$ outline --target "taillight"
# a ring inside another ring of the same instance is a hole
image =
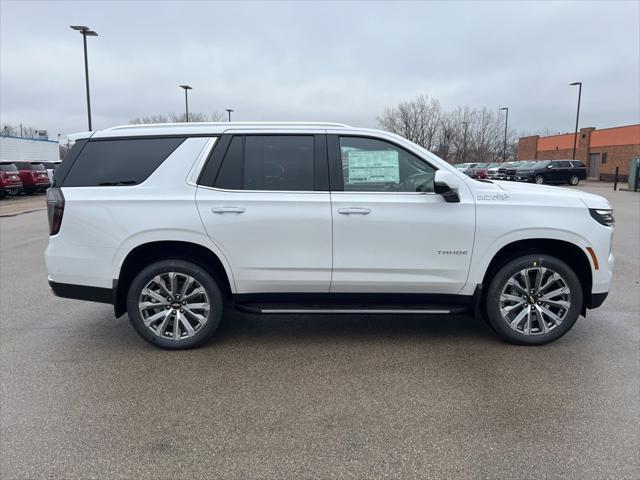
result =
[[[56,235],[60,229],[64,211],[65,201],[61,188],[55,187],[47,189],[47,211],[50,231],[50,235]]]

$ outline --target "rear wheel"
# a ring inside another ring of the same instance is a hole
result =
[[[127,299],[128,314],[134,328],[146,341],[161,348],[170,349],[184,349],[200,346],[210,338],[218,327],[222,318],[224,303],[222,293],[215,279],[205,270],[193,263],[182,260],[164,260],[150,265],[137,275],[130,286]]]
[[[576,175],[572,175],[569,180],[569,184],[574,186],[579,184],[579,177]]]
[[[552,256],[542,254],[527,256],[510,261],[499,270],[491,281],[487,294],[486,301],[488,320],[499,335],[511,343],[526,345],[540,345],[557,339],[570,330],[575,323],[581,310],[583,297],[581,284],[575,273],[567,264]]]
[[[540,175],[536,175],[534,180],[536,184],[543,184],[544,182],[544,177]]]

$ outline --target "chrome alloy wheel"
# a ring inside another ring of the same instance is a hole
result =
[[[521,270],[513,275],[506,283],[500,295],[500,310],[503,320],[514,330],[525,335],[540,335],[548,333],[558,327],[566,317],[571,305],[571,293],[566,281],[561,275],[549,268],[541,267],[534,267]]]
[[[176,272],[167,272],[154,276],[142,290],[138,300],[138,308],[145,326],[157,336],[176,341],[193,337],[206,323],[209,316],[210,306],[209,300],[205,289],[196,279],[189,275]]]

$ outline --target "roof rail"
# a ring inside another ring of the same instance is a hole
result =
[[[240,126],[238,127],[257,126],[312,126],[316,127],[320,126],[346,128],[350,128],[350,126],[342,123],[326,122],[184,122],[180,123],[165,123],[143,124],[133,124],[116,126],[105,129],[109,131],[118,130],[122,130],[138,128],[157,128],[180,127],[187,127],[191,126],[198,127],[208,127],[206,126],[218,127],[222,126],[227,127]]]

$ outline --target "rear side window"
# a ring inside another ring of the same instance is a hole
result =
[[[243,190],[288,191],[314,191],[314,137],[310,135],[250,135],[248,136],[234,136],[225,155],[221,168],[215,183],[216,188]]]
[[[573,161],[573,166],[577,168],[585,168],[585,164],[583,162],[579,161]]]
[[[63,187],[133,185],[141,183],[148,178],[169,155],[185,140],[181,138],[160,138],[101,140],[90,141],[85,144],[62,183]]]

